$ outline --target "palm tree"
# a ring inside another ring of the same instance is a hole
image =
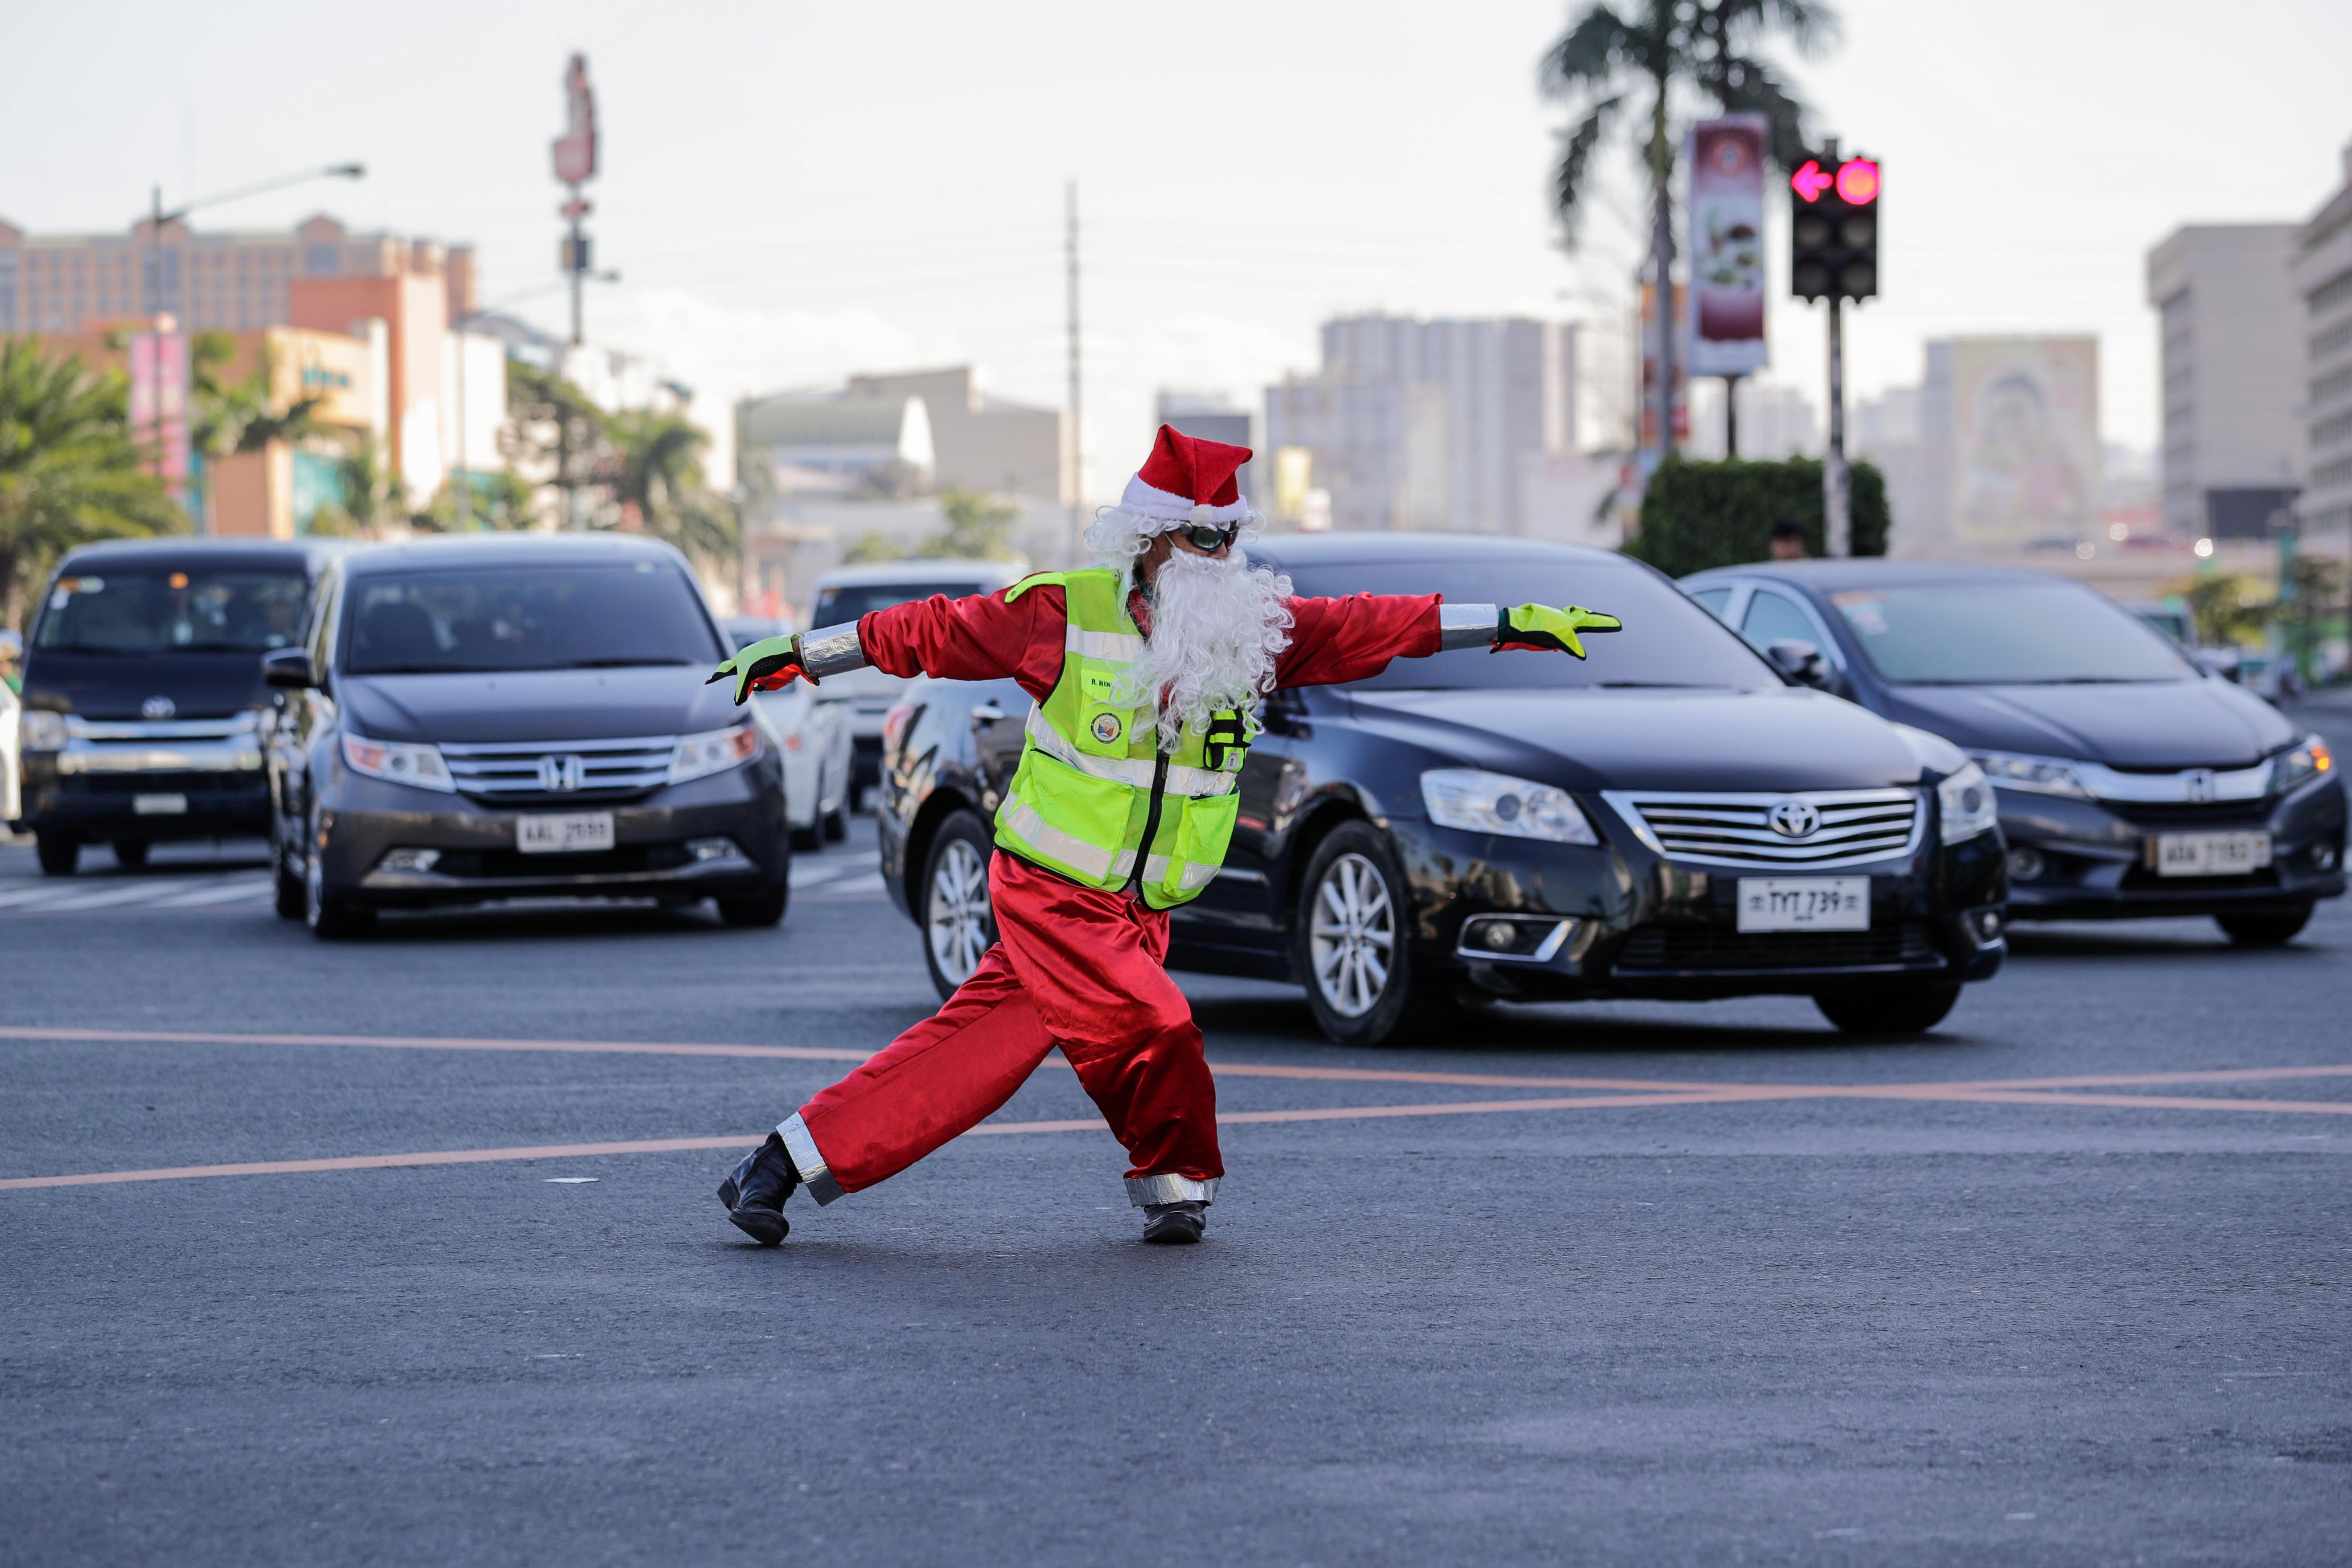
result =
[[[92,375],[78,358],[49,360],[32,339],[0,342],[0,612],[11,626],[19,623],[22,586],[64,550],[93,538],[183,531],[188,523],[149,468],[147,456],[128,426],[126,384],[121,375]]]
[[[740,551],[740,521],[731,503],[708,488],[701,461],[709,436],[680,414],[625,410],[610,416],[607,428],[619,462],[613,494],[624,519],[693,557],[715,565],[732,564]]]
[[[1593,153],[1609,132],[1637,110],[1638,144],[1651,189],[1652,224],[1648,265],[1662,321],[1658,417],[1663,448],[1672,449],[1675,335],[1672,329],[1672,267],[1675,255],[1671,190],[1676,154],[1675,99],[1694,90],[1713,100],[1719,112],[1759,112],[1768,120],[1768,151],[1774,164],[1790,170],[1804,159],[1803,106],[1754,47],[1776,34],[1806,54],[1834,42],[1840,20],[1828,0],[1643,0],[1640,11],[1624,16],[1603,0],[1592,0],[1542,58],[1540,82],[1546,96],[1570,102],[1575,123],[1562,132],[1551,194],[1566,246],[1577,245]]]

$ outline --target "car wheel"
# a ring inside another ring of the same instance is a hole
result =
[[[822,826],[823,837],[826,842],[840,843],[846,839],[848,827],[846,805],[837,803],[834,809],[824,816]]]
[[[46,832],[37,834],[36,852],[38,864],[44,875],[64,877],[73,875],[77,869],[80,847],[78,840],[63,833]]]
[[[1895,1036],[1922,1034],[1933,1028],[1948,1015],[1959,997],[1961,987],[1957,984],[1937,984],[1902,990],[1821,994],[1814,998],[1817,1007],[1832,1025],[1843,1032],[1860,1035]]]
[[[823,836],[821,823],[813,822],[808,827],[791,827],[789,837],[791,849],[797,852],[813,852],[822,848]]]
[[[281,841],[282,819],[273,812],[271,822],[270,847],[274,889],[274,910],[279,919],[304,920],[306,911],[305,877],[294,861],[290,859]]]
[[[1295,968],[1305,984],[1310,1007],[1326,1037],[1344,1046],[1376,1046],[1438,1034],[1455,1017],[1454,997],[1441,976],[1415,971],[1407,945],[1410,907],[1404,878],[1383,836],[1367,823],[1350,822],[1339,826],[1318,845],[1307,868],[1295,921]]]
[[[780,923],[785,915],[789,900],[789,883],[779,883],[768,889],[752,894],[718,898],[716,901],[720,918],[727,926],[740,928],[772,927]]]
[[[364,932],[373,923],[376,913],[373,909],[327,896],[323,883],[323,872],[316,851],[306,856],[303,911],[305,922],[314,936],[323,941],[349,940]]]
[[[148,840],[126,837],[112,840],[111,848],[118,866],[125,869],[135,870],[143,868],[148,862],[151,846]]]
[[[945,1000],[971,975],[997,939],[989,886],[989,868],[992,847],[985,822],[971,810],[957,810],[941,823],[929,844],[922,878],[921,924],[927,966],[939,994]]]
[[[2234,944],[2253,947],[2283,946],[2299,933],[2314,913],[2314,905],[2306,903],[2290,910],[2224,914],[2214,917],[2218,925]]]

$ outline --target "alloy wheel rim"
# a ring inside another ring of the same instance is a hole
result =
[[[1310,911],[1309,943],[1315,983],[1325,1003],[1340,1016],[1354,1019],[1370,1012],[1387,990],[1396,951],[1396,914],[1384,879],[1377,867],[1363,855],[1349,852],[1334,858],[1316,889]]]
[[[941,973],[959,984],[976,970],[988,945],[987,928],[989,910],[986,870],[981,858],[969,842],[960,837],[946,845],[933,871],[927,920],[931,954]]]

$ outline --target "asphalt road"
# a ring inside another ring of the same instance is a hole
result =
[[[2007,969],[1924,1043],[1849,1044],[1795,1000],[1546,1008],[1493,1014],[1454,1049],[1350,1054],[1322,1045],[1296,997],[1271,985],[1191,983],[1221,1076],[1230,1175],[1200,1248],[1141,1247],[1107,1132],[1020,1129],[1091,1115],[1066,1068],[1049,1063],[993,1124],[896,1181],[822,1212],[797,1197],[782,1249],[744,1246],[710,1195],[732,1152],[862,1054],[930,1008],[913,931],[877,892],[867,846],[803,860],[793,908],[780,931],[732,932],[700,916],[556,906],[388,921],[372,941],[329,946],[273,918],[254,865],[183,850],[129,878],[99,851],[73,884],[41,883],[22,847],[0,860],[0,1563],[2343,1563],[2352,1550],[2352,910],[2336,903],[2287,951],[2234,952],[2203,921],[2028,930]],[[247,1163],[298,1169],[28,1188],[18,1179]],[[496,1158],[318,1169],[301,1163],[452,1152]],[[712,1147],[563,1152],[677,1139]]]

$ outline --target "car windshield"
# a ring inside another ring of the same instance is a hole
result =
[[[194,565],[187,567],[108,568],[62,575],[52,587],[35,640],[36,647],[61,652],[130,655],[217,651],[260,651],[290,646],[300,639],[310,589],[302,571],[218,570]]]
[[[479,672],[656,665],[711,665],[727,657],[690,581],[676,567],[650,562],[436,570],[357,576],[349,590],[346,669],[357,675],[436,672]]]
[[[858,620],[868,613],[940,595],[951,598],[965,597],[989,591],[974,581],[954,581],[827,585],[820,587],[809,624],[815,627],[825,627]]]
[[[1354,684],[1367,689],[1642,687],[1777,688],[1782,684],[1776,673],[1723,625],[1670,584],[1632,563],[1523,559],[1491,563],[1392,562],[1305,565],[1292,574],[1297,593],[1306,595],[1441,593],[1448,603],[1576,605],[1619,616],[1623,630],[1584,636],[1587,659],[1503,654],[1475,647],[1394,661],[1383,674]]]
[[[2174,681],[2195,679],[2198,673],[2159,633],[2100,595],[2075,584],[2057,581],[2022,584],[1959,583],[1843,591],[1831,595],[1873,668],[1889,682],[1915,684],[2038,684]]]

